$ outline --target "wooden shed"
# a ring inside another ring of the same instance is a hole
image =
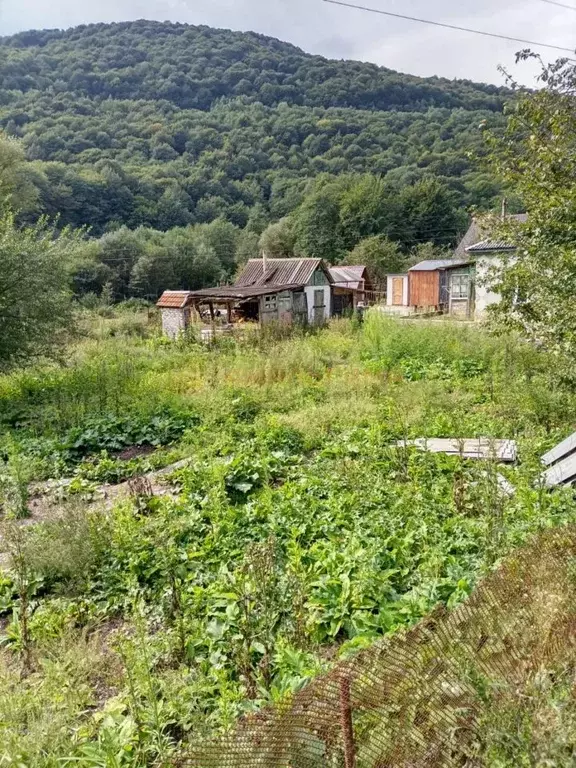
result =
[[[433,311],[447,311],[449,304],[450,272],[468,265],[468,261],[447,259],[443,260],[425,260],[409,269],[409,294],[408,305],[417,309]]]
[[[330,267],[329,271],[333,281],[333,297],[332,316],[341,316],[352,312],[360,305],[365,305],[369,303],[369,296],[373,291],[367,268],[362,265],[349,265],[345,266]]]

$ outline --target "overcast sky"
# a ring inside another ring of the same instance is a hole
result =
[[[0,35],[32,28],[65,28],[83,23],[134,20],[140,18],[177,21],[243,30],[252,30],[291,42],[310,52],[336,58],[350,58],[374,62],[404,72],[423,76],[436,75],[502,83],[497,65],[513,70],[524,83],[532,79],[527,64],[515,69],[514,54],[522,45],[394,19],[327,4],[319,0],[91,0],[0,0]],[[363,5],[556,45],[576,48],[576,12],[551,5],[539,0],[389,0],[349,0]],[[551,50],[539,49],[548,61],[562,55]],[[576,6],[576,0],[562,0],[567,4]]]

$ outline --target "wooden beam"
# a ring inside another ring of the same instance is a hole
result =
[[[517,443],[512,440],[493,439],[487,438],[457,439],[420,438],[415,440],[403,440],[396,443],[397,447],[413,447],[433,453],[445,453],[471,459],[491,459],[505,463],[515,463],[517,459]]]

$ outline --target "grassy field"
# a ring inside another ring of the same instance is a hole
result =
[[[543,492],[537,485],[540,455],[576,424],[576,395],[555,376],[553,359],[510,338],[492,338],[477,328],[446,324],[396,323],[374,313],[361,328],[345,320],[313,334],[252,333],[209,349],[189,340],[170,345],[149,327],[146,315],[128,313],[86,325],[86,339],[72,346],[61,363],[21,370],[0,378],[0,502],[4,511],[2,546],[10,557],[0,584],[3,627],[0,657],[0,766],[168,766],[184,744],[229,729],[241,715],[286,698],[336,660],[422,618],[439,602],[452,606],[466,598],[479,578],[505,555],[544,528],[576,522],[576,505],[569,491]],[[519,441],[520,463],[512,469],[390,447],[398,439],[424,436],[513,438]],[[185,458],[190,461],[165,480],[173,492],[160,495],[141,483],[115,504],[99,504],[98,486],[126,480]],[[30,520],[30,488],[47,481],[60,493],[57,514]],[[502,472],[518,490],[511,498],[500,493],[497,475]],[[561,680],[554,695],[563,696],[568,684]]]

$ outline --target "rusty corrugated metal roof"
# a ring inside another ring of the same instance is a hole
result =
[[[244,300],[286,291],[302,289],[305,283],[295,283],[293,284],[277,284],[261,286],[228,286],[203,289],[189,293],[192,302],[199,299],[210,300]]]
[[[165,291],[157,303],[157,306],[161,308],[167,308],[180,309],[184,308],[188,305],[191,294],[191,291]]]
[[[290,259],[266,259],[266,270],[264,274],[264,259],[250,259],[246,266],[234,285],[236,287],[257,286],[269,284],[274,285],[306,285],[319,267],[324,269],[329,279],[329,274],[321,259],[305,258],[294,258]]]

